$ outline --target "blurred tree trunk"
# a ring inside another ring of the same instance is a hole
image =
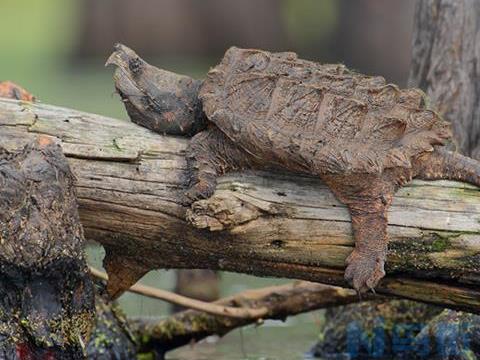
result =
[[[354,1],[348,0],[340,0],[340,12],[336,38],[332,49],[335,54],[335,61],[345,62],[347,66],[368,74],[379,74],[386,77],[390,81],[403,85],[405,84],[408,76],[410,57],[411,25],[413,17],[414,0],[358,0]]]
[[[111,50],[114,43],[121,42],[128,44],[147,56],[206,56],[219,56],[231,45],[267,48],[279,48],[285,45],[286,37],[282,21],[281,2],[276,0],[249,1],[223,0],[205,0],[201,1],[191,0],[86,0],[81,2],[80,38],[77,46],[76,55],[80,57],[95,56],[106,56]]]
[[[218,299],[220,294],[219,285],[220,276],[218,272],[204,269],[192,270],[185,269],[176,271],[176,279],[175,292],[178,294],[195,299],[210,302],[212,302]],[[185,309],[181,307],[174,304],[173,309],[174,313]]]
[[[415,29],[413,43],[413,56],[409,84],[423,89],[441,114],[452,123],[459,152],[480,160],[480,5],[480,0],[426,0],[418,1],[415,13]]]

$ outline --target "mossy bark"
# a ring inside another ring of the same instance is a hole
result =
[[[320,341],[311,349],[314,355],[323,359],[388,359],[407,360],[411,359],[466,360],[474,360],[480,358],[480,316],[476,315],[453,311],[405,300],[394,300],[385,302],[377,301],[348,305],[343,307],[328,309],[323,328],[320,333]]]
[[[416,336],[427,322],[443,310],[439,308],[404,300],[393,300],[391,301],[374,301],[344,306],[327,310],[323,328],[320,332],[320,340],[311,351],[314,355],[323,359],[392,359],[411,349]]]
[[[84,348],[92,329],[94,314],[94,299],[93,288],[85,261],[83,233],[78,214],[73,177],[66,160],[58,146],[52,144],[44,145],[40,144],[30,145],[16,153],[10,153],[0,147],[0,330],[0,357],[10,359],[32,359],[55,358],[83,359]]]
[[[105,290],[105,285],[100,282],[96,284],[95,308],[96,312],[95,317],[95,322],[90,340],[86,348],[86,354],[88,359],[104,360],[125,359],[134,359],[137,357],[138,339],[131,333],[126,317],[116,303],[111,303]]]
[[[480,358],[480,316],[468,313],[445,310],[442,313],[434,317],[422,330],[417,336],[410,350],[405,354],[404,359],[426,359],[471,360],[475,360]]]

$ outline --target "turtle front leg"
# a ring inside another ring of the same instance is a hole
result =
[[[238,147],[216,127],[212,125],[208,129],[197,134],[191,139],[187,151],[187,165],[189,180],[189,188],[186,194],[186,203],[190,204],[198,200],[208,198],[214,193],[216,185],[216,179],[227,172],[252,167],[253,163],[251,155],[244,151]]]
[[[346,260],[345,279],[360,293],[374,289],[385,275],[384,265],[386,260],[388,240],[387,231],[387,210],[393,200],[394,186],[377,178],[359,177],[351,178],[334,177],[326,180],[326,181],[339,200],[348,206],[351,215],[353,235],[355,240],[355,248]]]

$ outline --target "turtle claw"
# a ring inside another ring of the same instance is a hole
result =
[[[350,256],[348,257],[346,261],[348,265],[345,272],[345,278],[359,294],[364,293],[370,290],[375,293],[374,289],[385,275],[384,266],[384,257],[383,255],[367,253],[367,254],[354,250]]]

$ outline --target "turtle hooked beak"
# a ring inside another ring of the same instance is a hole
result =
[[[113,52],[106,62],[106,66],[113,65],[117,67],[114,74],[115,86],[124,103],[129,116],[133,122],[159,133],[190,136],[202,130],[205,126],[206,121],[198,95],[199,89],[202,82],[186,76],[160,69],[149,64],[137,55],[134,51],[122,44],[116,44]]]
[[[139,61],[143,61],[133,50],[122,44],[118,43],[114,45],[114,52],[110,55],[105,64],[106,67],[110,65],[115,65],[123,68],[129,66],[129,62],[133,59],[138,59]]]

